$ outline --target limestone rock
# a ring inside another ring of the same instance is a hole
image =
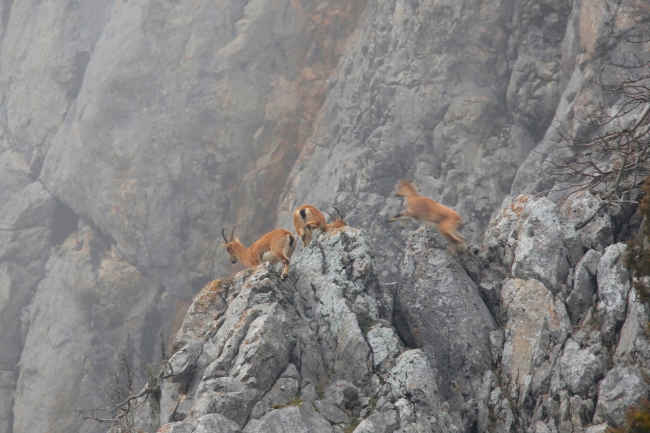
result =
[[[630,279],[630,274],[623,264],[624,257],[625,245],[619,243],[608,247],[605,251],[599,262],[597,275],[598,281],[598,290],[599,302],[597,306],[599,317],[602,323],[601,328],[606,342],[611,343],[613,342],[615,330],[624,322],[627,304],[627,298],[631,286]]]
[[[403,349],[403,346],[394,329],[381,326],[373,326],[367,334],[367,341],[373,353],[373,361],[376,369],[384,370],[385,371],[390,370],[394,361]]]
[[[311,403],[307,402],[299,405],[271,411],[259,420],[251,420],[243,431],[245,433],[286,432],[305,433],[331,433],[332,429],[329,423],[322,415],[318,414]]]
[[[609,371],[599,387],[598,396],[598,402],[594,419],[595,422],[606,422],[610,425],[616,427],[622,427],[626,425],[625,418],[625,412],[628,407],[636,403],[643,397],[647,396],[650,388],[644,379],[640,370],[635,366],[627,367],[616,367]]]
[[[503,376],[511,399],[521,404],[531,397],[531,385],[534,375],[543,368],[548,357],[551,363],[555,361],[551,355],[565,343],[570,326],[570,322],[563,303],[554,301],[552,293],[540,282],[532,279],[527,281],[515,279],[507,282],[502,289],[502,311],[505,316],[506,336],[501,363]]]
[[[576,265],[583,255],[576,232],[553,202],[545,198],[534,199],[527,195],[519,195],[504,208],[487,229],[482,246],[482,253],[488,256],[490,260],[497,261],[511,271],[513,277],[525,279],[533,278],[539,280],[555,293],[561,290],[569,272],[569,266]]]
[[[646,369],[650,367],[650,345],[646,336],[645,329],[649,320],[646,308],[639,300],[635,288],[630,290],[628,298],[627,317],[620,332],[620,338],[614,354],[614,362],[617,364],[633,364]]]
[[[475,284],[467,275],[456,257],[446,251],[440,235],[432,229],[420,229],[410,240],[402,267],[403,283],[398,294],[397,329],[409,345],[420,347],[438,372],[437,380],[442,394],[449,399],[452,381],[457,381],[460,388],[468,386],[467,382],[480,378],[492,362],[489,335],[496,327],[494,319],[479,295]]]
[[[566,300],[567,311],[573,323],[577,323],[581,317],[593,304],[593,297],[597,289],[596,278],[600,256],[595,250],[589,250],[576,266],[573,281],[573,289]]]
[[[233,433],[240,433],[241,431],[237,424],[224,416],[217,414],[210,414],[198,418],[193,424],[193,433],[210,433],[214,432]]]
[[[574,394],[585,396],[590,387],[601,379],[606,369],[605,360],[598,354],[599,348],[591,348],[581,349],[577,343],[570,339],[566,343],[562,357],[560,361],[560,367],[563,380],[565,381],[570,391]]]

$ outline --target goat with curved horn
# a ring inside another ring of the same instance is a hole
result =
[[[238,238],[233,238],[236,226],[231,230],[230,241],[227,240],[225,234],[225,227],[222,231],[222,235],[226,243],[221,245],[227,249],[233,264],[240,260],[247,268],[253,268],[264,262],[268,262],[272,264],[279,263],[283,264],[281,279],[284,282],[288,276],[290,259],[296,246],[296,242],[294,236],[288,231],[284,229],[276,229],[266,234],[247,248],[240,242]]]
[[[339,218],[334,218],[327,210],[326,213],[332,218],[333,222],[327,225],[325,218],[318,209],[311,205],[302,205],[294,212],[293,217],[294,227],[298,236],[303,240],[303,246],[307,246],[311,240],[314,230],[319,229],[324,232],[346,226],[343,216],[339,211]]]

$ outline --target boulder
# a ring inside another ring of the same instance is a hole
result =
[[[258,420],[251,420],[243,430],[244,433],[290,432],[301,433],[332,433],[332,429],[329,422],[315,410],[311,402],[306,402],[297,405],[271,411]]]
[[[237,424],[231,420],[219,414],[209,414],[196,419],[193,424],[194,429],[191,433],[211,433],[215,432],[224,433],[241,433],[241,430]]]
[[[501,370],[510,398],[521,405],[534,396],[532,392],[534,383],[548,383],[556,354],[566,340],[570,326],[570,321],[563,303],[555,300],[551,291],[542,283],[534,279],[528,280],[513,279],[508,281],[502,288],[502,303],[501,310],[504,315],[505,331],[506,336],[501,363]]]
[[[599,301],[597,305],[598,315],[601,322],[601,328],[606,345],[614,343],[615,333],[625,320],[628,294],[631,287],[631,276],[624,264],[625,245],[621,243],[607,247],[599,262],[597,274],[598,284],[598,293]]]
[[[598,423],[605,422],[614,427],[624,427],[626,424],[625,415],[627,408],[635,404],[643,397],[647,397],[650,388],[638,367],[634,366],[616,367],[609,371],[602,382],[600,384],[598,392],[598,402],[594,418],[594,422]]]
[[[466,273],[456,257],[446,250],[440,234],[436,230],[423,228],[417,231],[409,242],[402,269],[403,282],[398,293],[398,303],[395,323],[398,331],[409,346],[421,348],[437,371],[437,380],[441,394],[447,398],[456,391],[469,387],[467,383],[482,377],[484,372],[491,365],[490,332],[496,329],[496,323],[479,295],[476,285]],[[452,388],[452,382],[456,382],[457,386]]]
[[[596,293],[597,289],[596,277],[598,269],[598,265],[601,255],[594,250],[589,250],[576,266],[573,279],[573,288],[570,294],[565,301],[567,310],[573,324],[577,324],[582,315],[593,305],[594,301],[593,297]]]
[[[563,353],[560,362],[561,375],[571,393],[585,397],[589,389],[602,378],[606,369],[606,361],[599,353],[602,348],[592,347],[581,349],[577,343],[570,339],[568,339],[565,345]]]

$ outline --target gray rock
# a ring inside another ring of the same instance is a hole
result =
[[[393,433],[398,427],[400,423],[398,419],[397,412],[393,410],[389,410],[381,413],[375,413],[361,422],[354,431],[353,433]]]
[[[340,380],[330,385],[329,385],[325,391],[325,400],[343,409],[350,409],[358,404],[359,391],[356,387],[344,380]]]
[[[498,379],[492,371],[486,371],[480,388],[477,393],[476,403],[477,415],[477,427],[479,432],[485,432],[492,431],[500,433],[506,433],[515,431],[515,418],[508,400],[499,386]]]
[[[587,392],[592,385],[597,382],[603,377],[606,367],[604,359],[598,355],[599,348],[592,347],[581,350],[579,345],[569,338],[565,345],[564,351],[560,362],[561,374],[563,379],[566,383],[569,390],[573,393],[585,397]]]
[[[585,433],[605,433],[608,427],[607,424],[604,423],[602,424],[591,426],[586,428]]]
[[[394,358],[395,360],[404,348],[394,329],[376,325],[371,328],[366,337],[369,345],[373,353],[373,361],[376,370],[383,371],[388,371],[392,365]]]
[[[434,415],[440,411],[440,397],[434,371],[421,350],[408,350],[399,356],[386,382],[391,385],[391,396],[398,401],[403,400],[401,404],[397,405],[399,407],[409,403],[415,405],[418,411]],[[406,418],[401,417],[404,411],[403,408],[400,412],[400,419],[403,424]]]
[[[504,207],[486,231],[482,246],[482,254],[492,261],[502,265],[509,269],[514,277],[525,279],[533,278],[539,280],[555,293],[561,291],[569,273],[569,265],[575,265],[582,257],[582,250],[573,227],[554,203],[546,198],[534,198],[528,195],[521,195],[504,203]]]
[[[322,415],[332,424],[338,424],[343,423],[348,424],[350,420],[349,416],[342,410],[336,406],[332,403],[327,401],[314,401],[313,404],[317,411]]]
[[[598,292],[599,302],[597,306],[599,317],[601,321],[601,329],[605,343],[612,344],[614,337],[614,333],[618,326],[624,322],[626,310],[628,293],[631,287],[629,271],[624,267],[624,258],[625,244],[619,243],[608,247],[605,251],[599,262],[597,275],[598,281]]]
[[[596,217],[583,228],[577,231],[583,247],[593,249],[601,253],[603,252],[605,248],[614,242],[614,224],[610,216],[607,212],[601,211]],[[594,213],[600,205],[599,200],[587,191],[582,191],[570,197],[562,207],[569,221],[575,225],[581,223]]]
[[[244,426],[258,398],[258,392],[255,390],[245,390],[236,392],[218,392],[208,391],[196,396],[194,404],[189,414],[188,420],[197,420],[202,417],[209,414],[219,414],[235,422],[240,426]]]
[[[614,363],[623,365],[630,364],[634,364],[640,367],[646,368],[650,367],[650,345],[647,340],[645,330],[649,320],[648,314],[644,305],[639,301],[636,289],[632,288],[629,293],[628,300],[627,317],[620,332],[620,338],[614,354]]]
[[[194,429],[192,424],[184,422],[175,422],[166,424],[159,429],[156,433],[193,433]]]
[[[56,205],[56,199],[38,182],[34,182],[25,187],[23,190],[15,194],[0,211],[0,228],[5,231],[25,229],[41,226],[47,226],[51,224],[53,218]]]
[[[0,209],[2,209],[14,194],[22,190],[31,182],[29,162],[24,159],[18,152],[12,149],[8,149],[0,153],[0,185],[4,185],[0,193]]]
[[[473,281],[469,278],[456,258],[445,250],[440,235],[431,229],[420,229],[410,240],[402,268],[403,284],[399,291],[395,325],[408,345],[421,347],[437,370],[440,390],[447,398],[452,392],[452,381],[458,382],[460,387],[466,387],[467,383],[481,377],[492,361],[489,336],[496,327],[495,321],[480,297]]]
[[[174,350],[179,350],[189,343],[195,341],[209,338],[215,333],[221,319],[226,311],[228,306],[227,299],[228,291],[232,284],[232,280],[226,279],[224,280],[214,280],[203,288],[194,298],[181,327],[174,339]]]
[[[132,354],[131,367],[144,372],[144,363],[156,364],[161,354],[153,342],[158,341],[159,323],[156,318],[171,312],[162,308],[160,286],[122,258],[98,232],[86,227],[75,236],[71,236],[50,258],[46,267],[47,277],[40,282],[33,300],[29,329],[21,356],[21,373],[16,392],[14,408],[14,431],[46,431],[51,424],[47,417],[34,416],[34,402],[38,401],[43,413],[61,409],[63,403],[68,408],[89,409],[103,406],[106,395],[98,383],[111,383],[112,375],[121,368],[115,353],[117,348],[141,348]],[[63,431],[73,431],[80,428],[84,420],[70,416],[61,416],[58,424]],[[84,328],[83,338],[77,333]],[[52,393],[43,393],[41,389],[48,389]],[[90,432],[99,427],[91,425]],[[139,331],[125,332],[125,328]]]
[[[234,377],[257,388],[261,391],[266,391],[272,386],[276,379],[288,364],[290,350],[292,342],[289,336],[289,329],[286,317],[280,314],[275,315],[262,315],[252,322],[245,338],[242,342],[237,355],[231,367],[230,372]]]
[[[607,424],[616,427],[621,427],[625,426],[625,412],[628,407],[637,403],[642,397],[646,397],[650,390],[650,386],[646,383],[640,370],[635,366],[627,367],[616,367],[609,371],[604,379],[600,384],[598,392],[598,402],[594,419],[595,423],[607,422]]]
[[[264,396],[261,401],[265,412],[276,406],[283,406],[289,403],[297,397],[300,388],[298,379],[294,378],[280,377],[273,386]]]
[[[520,405],[530,399],[534,374],[541,368],[552,353],[561,348],[565,341],[570,327],[570,322],[563,303],[553,299],[553,294],[539,281],[514,279],[505,283],[502,289],[502,305],[501,310],[505,315],[505,343],[501,363],[501,370],[510,398]]]
[[[517,227],[517,244],[512,265],[512,273],[514,277],[524,279],[535,279],[541,282],[549,289],[555,293],[559,290],[559,285],[565,281],[569,271],[568,256],[568,251],[565,245],[565,232],[567,228],[562,219],[556,205],[549,200],[539,199],[529,203],[521,215],[521,219]]]
[[[566,307],[573,324],[577,324],[581,317],[593,304],[593,297],[597,289],[596,277],[598,269],[598,265],[601,255],[594,250],[589,250],[576,266],[573,285],[573,289],[566,300]]]
[[[211,433],[215,432],[226,433],[240,433],[241,430],[237,424],[231,420],[219,414],[209,414],[196,419],[193,424],[194,429],[191,433]]]
[[[242,431],[246,433],[268,433],[272,432],[293,433],[331,433],[332,429],[329,423],[324,417],[317,413],[311,403],[307,402],[299,405],[271,411],[258,420],[251,420]]]

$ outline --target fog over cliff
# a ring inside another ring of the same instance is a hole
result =
[[[625,72],[607,65],[634,56],[650,61],[650,44],[629,41],[650,39],[647,0],[5,0],[0,3],[0,433],[105,433],[107,426],[79,416],[79,409],[101,407],[121,351],[135,368],[160,361],[160,333],[177,354],[178,375],[162,384],[157,407],[139,418],[141,432],[175,422],[167,431],[339,432],[359,421],[356,432],[468,432],[595,433],[623,423],[624,409],[649,393],[648,305],[639,301],[623,263],[624,240],[637,233],[642,218],[633,204],[602,212],[586,228],[576,231],[574,225],[599,206],[587,193],[559,207],[549,190],[566,180],[547,176],[543,161],[563,141],[558,126],[580,131],[575,115],[610,108],[619,101],[603,87],[616,85]],[[239,274],[216,292],[203,291],[209,310],[192,300],[211,280],[235,276],[243,267],[231,265],[220,231],[237,225],[236,235],[247,245],[276,226],[292,230],[292,210],[306,202],[325,210],[341,208],[351,229],[326,235],[294,253],[293,275],[283,284],[265,267]],[[411,221],[387,222],[404,204],[392,194],[401,179],[412,179],[421,193],[455,209],[465,221],[461,231],[475,247],[460,258],[447,255],[439,235]],[[261,334],[263,361],[249,348]],[[212,424],[195,422],[210,413]]]

